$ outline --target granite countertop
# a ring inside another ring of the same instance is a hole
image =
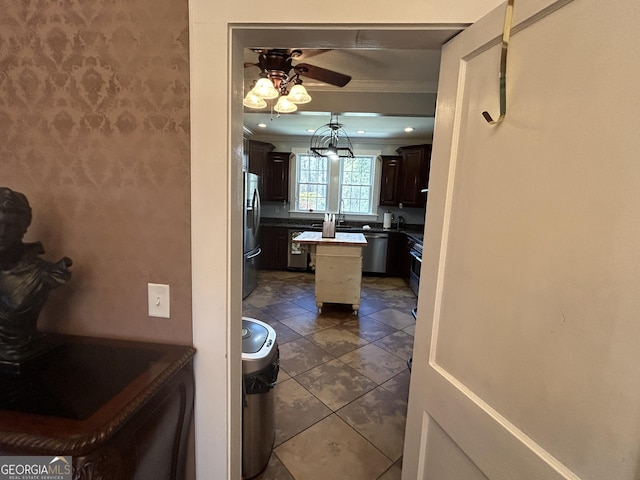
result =
[[[422,238],[422,234],[424,229],[424,225],[417,225],[409,224],[403,229],[392,228],[390,229],[383,229],[381,223],[349,222],[345,224],[336,226],[336,232],[355,233],[401,233]],[[322,231],[322,224],[317,222],[311,222],[305,223],[300,219],[264,218],[261,221],[261,226],[268,227],[288,228],[303,231]],[[371,227],[368,229],[362,229],[365,224]]]
[[[366,245],[367,241],[362,233],[356,233],[338,232],[335,234],[335,238],[322,237],[322,232],[310,231],[305,231],[295,238],[296,243],[309,244],[316,244],[320,243],[324,244],[347,245],[351,245],[355,246],[362,245]]]

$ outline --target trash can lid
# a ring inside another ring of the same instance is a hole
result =
[[[259,320],[248,317],[243,317],[242,328],[242,364],[243,374],[249,374],[260,370],[268,366],[277,359],[277,353],[276,332],[271,326]]]
[[[243,317],[242,326],[242,353],[258,353],[263,346],[268,336],[268,330],[262,325],[258,323],[253,319],[248,319],[247,317]]]

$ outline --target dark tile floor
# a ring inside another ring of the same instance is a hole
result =
[[[314,278],[312,273],[264,271],[259,274],[259,286],[243,301],[243,315],[265,321],[276,330],[280,353],[281,367],[275,392],[276,441],[274,451],[266,471],[256,478],[260,480],[320,480],[337,479],[360,480],[396,480],[400,478],[410,372],[406,362],[412,355],[415,321],[411,313],[417,299],[404,280],[399,278],[363,277],[360,308],[357,316],[352,313],[350,306],[325,304],[321,314],[317,313],[314,297]]]

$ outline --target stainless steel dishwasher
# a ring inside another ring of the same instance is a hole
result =
[[[367,241],[367,245],[363,249],[362,269],[363,273],[386,273],[386,268],[388,241],[388,233],[363,233]]]
[[[287,262],[288,269],[295,270],[306,270],[308,266],[308,254],[306,249],[302,248],[300,244],[294,241],[295,237],[302,233],[302,230],[296,230],[290,229],[288,232],[288,264]]]

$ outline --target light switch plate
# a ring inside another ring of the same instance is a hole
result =
[[[170,290],[169,285],[149,283],[148,286],[148,315],[151,317],[170,318]]]

